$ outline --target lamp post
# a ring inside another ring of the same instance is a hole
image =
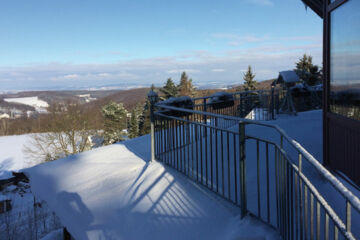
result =
[[[156,103],[158,100],[158,94],[152,90],[150,90],[147,95],[150,103],[150,118],[151,136],[151,161],[155,160],[155,147],[154,124],[155,120],[154,113],[154,107]]]

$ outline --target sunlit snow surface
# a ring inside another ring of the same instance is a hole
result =
[[[48,103],[42,100],[40,100],[36,95],[35,97],[31,97],[15,98],[5,98],[4,101],[9,102],[19,103],[35,107],[44,108],[49,106]]]
[[[239,215],[239,209],[232,206],[202,188],[200,188],[181,174],[157,162],[145,162],[140,156],[147,158],[145,151],[133,152],[134,148],[141,150],[148,148],[149,137],[145,136],[126,142],[127,146],[121,144],[117,144],[101,148],[64,159],[41,165],[25,170],[29,174],[33,193],[47,202],[75,238],[79,240],[84,239],[239,239],[243,237],[257,240],[260,236],[264,239],[277,239],[278,235],[271,229],[249,217],[241,221]]]

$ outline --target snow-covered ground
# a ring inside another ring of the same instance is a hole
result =
[[[87,103],[95,100],[98,98],[95,98],[91,97],[91,94],[82,94],[80,95],[76,95],[79,97],[84,99],[86,103],[87,101]]]
[[[26,173],[30,176],[31,187],[36,196],[46,201],[74,237],[79,240],[86,239],[279,239],[277,233],[272,229],[250,217],[240,220],[239,209],[194,183],[180,173],[157,162],[147,162],[149,154],[148,148],[149,136],[144,136],[119,144],[103,147],[71,157],[40,165],[27,169]]]
[[[9,102],[19,103],[22,104],[31,106],[35,108],[37,110],[35,111],[42,112],[40,113],[46,112],[46,108],[49,106],[47,102],[42,100],[37,97],[39,96],[34,96],[36,97],[31,97],[13,98],[4,98],[4,101]]]
[[[252,218],[239,220],[239,209],[222,200],[195,184],[178,172],[157,162],[147,163],[150,158],[150,136],[144,136],[113,145],[100,148],[65,159],[40,165],[26,170],[30,176],[33,190],[38,197],[48,202],[51,209],[58,214],[63,224],[67,226],[76,239],[99,238],[116,238],[129,239],[136,238],[145,239],[151,235],[155,239],[166,239],[174,235],[174,239],[198,239],[202,238],[217,239],[228,239],[254,237],[253,232],[261,236],[270,232]],[[321,111],[308,111],[295,116],[280,115],[277,120],[266,122],[279,125],[291,137],[297,141],[318,160],[322,163],[322,116]],[[343,220],[345,212],[344,202],[341,197],[327,181],[310,165],[304,162],[304,171],[310,179],[330,203]],[[19,169],[27,165],[20,167],[23,157],[20,148],[16,145],[23,140],[17,140],[15,136],[0,138],[0,177],[5,162],[6,166],[10,166],[8,159],[15,157],[14,171],[17,165]],[[247,182],[250,187],[248,195],[248,208],[256,214],[256,199],[255,189],[256,181],[256,167],[252,166],[255,156],[251,153],[253,146],[247,145],[247,168],[255,170],[248,173]],[[279,135],[273,130],[252,125],[246,125],[247,134],[267,139],[279,143]],[[360,229],[356,228],[360,218],[358,214],[353,213],[352,223],[355,236],[359,236]],[[296,153],[285,142],[285,150],[296,159]],[[360,196],[356,189],[350,188],[356,194]],[[6,138],[15,138],[8,142]],[[277,236],[272,234],[269,238]],[[9,155],[9,151],[15,152]]]
[[[33,161],[27,160],[23,152],[24,145],[30,140],[30,135],[15,135],[13,136],[4,136],[0,137],[0,179],[5,179],[11,177],[11,171],[18,171],[24,168],[27,168],[41,163],[41,160],[37,161]]]

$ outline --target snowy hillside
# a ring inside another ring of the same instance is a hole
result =
[[[9,102],[18,103],[31,106],[35,108],[37,112],[42,112],[46,111],[45,108],[49,107],[48,103],[42,100],[40,100],[36,95],[35,97],[31,97],[13,98],[4,98],[4,101]]]

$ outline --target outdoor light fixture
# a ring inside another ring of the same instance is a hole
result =
[[[151,104],[155,104],[158,100],[158,95],[155,91],[151,90],[150,90],[147,95],[149,100]]]

